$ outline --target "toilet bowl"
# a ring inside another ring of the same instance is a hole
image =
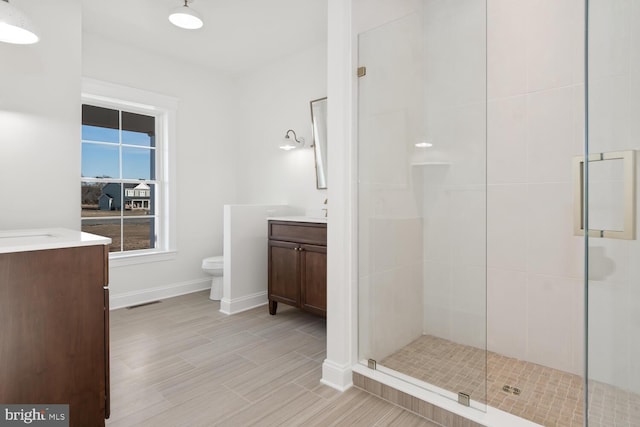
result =
[[[210,294],[210,300],[221,300],[223,291],[223,256],[215,256],[213,257],[205,258],[202,262],[202,269],[207,273],[212,275],[212,284]]]

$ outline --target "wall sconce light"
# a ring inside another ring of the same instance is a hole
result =
[[[169,21],[176,26],[185,29],[200,29],[203,25],[203,21],[199,13],[192,8],[189,7],[189,3],[193,2],[193,0],[184,0],[184,5],[178,7],[173,10],[169,16]]]
[[[304,147],[304,138],[298,138],[294,130],[290,129],[286,133],[284,137],[279,146],[279,148],[288,151],[293,149],[300,148]],[[291,132],[294,135],[292,140],[290,136]]]
[[[33,44],[39,41],[35,28],[27,16],[20,10],[9,4],[9,0],[0,1],[0,42],[15,44]]]

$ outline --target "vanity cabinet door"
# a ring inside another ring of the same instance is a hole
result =
[[[295,243],[269,240],[269,268],[268,295],[269,301],[281,302],[291,305],[297,306],[299,301],[299,284],[298,280],[299,276],[299,245]],[[275,313],[275,306],[273,312]]]
[[[301,263],[301,307],[305,310],[326,317],[326,247],[313,245],[300,245]]]
[[[276,220],[269,220],[268,225],[268,289],[269,313],[275,316],[279,302],[284,303],[321,316],[326,317],[326,250],[327,224]]]
[[[104,285],[107,281],[105,259],[108,246],[89,246],[0,254],[0,404],[69,404],[70,427],[104,426],[107,414],[107,332]]]

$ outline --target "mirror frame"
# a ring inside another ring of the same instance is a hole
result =
[[[327,101],[327,97],[324,97],[310,101],[311,120],[316,174],[316,189],[327,189]]]

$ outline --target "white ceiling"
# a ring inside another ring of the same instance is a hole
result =
[[[225,72],[237,73],[297,52],[311,46],[326,42],[327,32],[327,0],[194,0],[190,5],[203,16],[204,27],[198,30],[183,30],[172,25],[168,20],[169,11],[183,4],[183,0],[82,0],[83,14],[83,31],[103,36],[125,44],[131,45]]]

